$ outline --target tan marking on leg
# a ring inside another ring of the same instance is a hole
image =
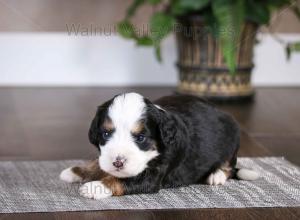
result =
[[[112,192],[113,196],[119,196],[124,195],[124,187],[122,183],[115,177],[111,176],[108,176],[106,177],[101,180],[104,185],[109,188]]]
[[[220,168],[224,173],[226,175],[227,179],[231,177],[232,173],[232,167],[231,167],[229,162],[227,160]]]
[[[229,161],[226,161],[221,167],[209,175],[206,181],[209,185],[221,185],[225,184],[226,180],[230,178],[232,175],[232,168]]]
[[[83,181],[87,181],[100,180],[105,177],[109,175],[99,168],[98,158],[97,160],[92,161],[83,166],[77,166],[72,168],[72,170],[76,175],[80,176],[83,180]]]

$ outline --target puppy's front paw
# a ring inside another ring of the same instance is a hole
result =
[[[227,179],[226,175],[225,174],[222,170],[218,169],[217,171],[209,175],[209,177],[207,179],[207,184],[212,185],[224,185]]]
[[[91,181],[93,182],[88,182],[82,185],[79,189],[79,191],[80,195],[86,198],[95,199],[97,200],[105,198],[112,196],[112,191],[107,187],[100,181]]]
[[[75,173],[73,172],[72,167],[70,167],[64,170],[60,173],[60,179],[64,181],[69,183],[78,182],[82,181],[82,178]]]

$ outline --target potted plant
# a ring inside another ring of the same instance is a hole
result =
[[[299,17],[299,9],[295,1],[287,0],[166,0],[134,0],[128,9],[125,19],[118,24],[118,31],[123,37],[135,40],[138,46],[153,46],[158,60],[161,61],[160,45],[162,40],[170,33],[174,31],[177,40],[178,60],[177,64],[179,72],[178,92],[204,96],[208,98],[217,98],[226,99],[251,97],[254,93],[253,87],[251,85],[251,71],[253,67],[252,56],[256,33],[258,28],[262,25],[268,24],[271,14],[274,10],[278,10],[284,7],[291,7]],[[149,33],[140,37],[135,26],[131,23],[131,19],[140,6],[145,4],[149,4],[161,10],[156,10],[149,19]],[[299,50],[299,43],[286,44],[288,55],[291,51]]]

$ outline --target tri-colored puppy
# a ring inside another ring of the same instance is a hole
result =
[[[224,184],[227,179],[237,177],[241,179],[250,180],[257,178],[257,174],[250,170],[243,169],[239,170],[235,168],[240,139],[238,126],[231,116],[218,110],[195,96],[178,95],[163,97],[152,103],[141,95],[134,93],[127,93],[116,96],[99,107],[90,127],[89,136],[90,142],[99,149],[99,159],[91,162],[85,166],[68,168],[61,172],[60,179],[69,182],[85,182],[80,188],[80,194],[88,198],[99,199],[111,196],[117,196],[142,193],[154,193],[163,188],[185,186],[192,184],[207,183],[211,185]]]

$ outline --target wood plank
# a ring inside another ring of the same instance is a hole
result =
[[[258,134],[260,135],[264,134],[266,135],[271,134],[284,136],[289,134],[300,135],[300,125],[299,121],[300,117],[300,88],[258,88],[256,91],[256,96],[253,102],[249,102],[232,104],[227,104],[219,105],[219,107],[233,114],[237,119],[241,125],[249,134],[254,135]]]
[[[300,208],[249,208],[227,209],[195,209],[173,210],[133,210],[111,211],[66,212],[48,213],[38,213],[16,214],[0,214],[0,220],[11,220],[23,218],[21,219],[25,220],[30,219],[34,220],[45,219],[62,219],[66,220],[85,219],[117,219],[115,220],[124,219],[170,219],[174,220],[185,219],[193,220],[204,219],[238,219],[242,220],[247,219],[258,219],[287,220],[285,219],[294,220],[298,220],[300,217]]]
[[[291,135],[281,136],[277,136],[271,135],[267,136],[263,135],[262,136],[256,135],[257,136],[252,136],[252,140],[262,144],[268,151],[272,152],[272,155],[277,156],[283,156],[288,160],[293,163],[300,165],[300,135],[298,136]]]

